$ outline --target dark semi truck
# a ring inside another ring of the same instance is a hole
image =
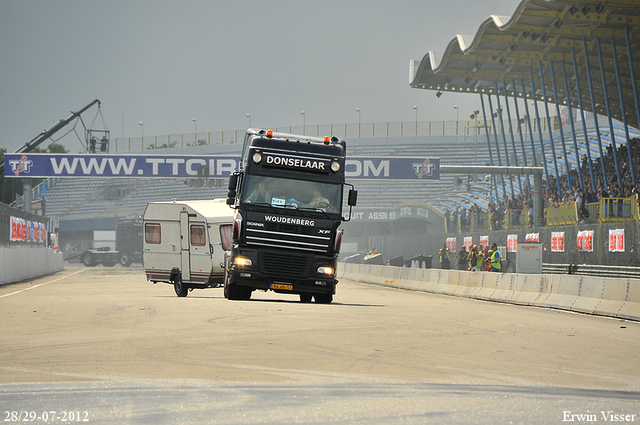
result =
[[[133,263],[143,263],[143,251],[142,247],[143,241],[143,221],[142,217],[137,216],[135,217],[116,217],[115,248],[109,247],[90,249],[83,252],[80,256],[81,261],[85,266],[90,267],[100,264],[111,267],[118,263],[124,267],[128,267]]]
[[[253,290],[272,290],[278,293],[298,294],[302,302],[331,303],[336,289],[336,268],[343,232],[339,225],[350,218],[350,212],[344,217],[342,211],[344,197],[350,209],[356,204],[357,194],[352,185],[345,183],[346,142],[334,137],[317,138],[260,130],[250,129],[246,132],[239,171],[230,177],[227,203],[235,210],[232,248],[225,261],[224,296],[232,300],[249,300]],[[348,193],[344,193],[345,186],[351,187]]]

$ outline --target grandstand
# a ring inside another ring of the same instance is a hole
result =
[[[69,220],[142,214],[148,202],[178,199],[208,199],[226,197],[226,181],[222,179],[200,179],[82,178],[59,178],[46,190],[46,215],[61,220]],[[406,180],[399,181],[357,180],[349,181],[359,190],[359,208],[393,207],[403,202],[418,203],[428,203],[442,213],[451,212],[458,208],[468,208],[475,205],[486,210],[491,194],[499,200],[512,194],[508,176],[503,187],[501,179],[496,179],[497,186],[493,186],[491,177],[483,175],[442,175],[440,181]],[[356,138],[347,140],[349,157],[385,157],[396,156],[422,158],[440,158],[441,164],[471,166],[490,164],[490,158],[486,132],[475,135],[451,136],[432,136],[378,137]],[[189,152],[201,154],[240,154],[240,145],[191,147]],[[576,133],[579,155],[568,145],[568,156],[571,168],[575,170],[586,149],[585,135],[581,131]],[[599,155],[593,126],[586,135],[592,158],[597,159]],[[515,195],[527,189],[526,178],[522,177],[522,181],[513,180]],[[532,157],[530,137],[523,135],[526,155]],[[524,156],[521,150],[518,156],[512,156],[511,164],[524,164]],[[155,153],[183,153],[184,149],[156,149]],[[565,169],[564,157],[557,155],[558,167],[561,171]],[[551,174],[555,174],[552,159],[546,158]],[[605,140],[609,139],[608,131],[600,135]],[[495,144],[494,135],[490,133],[491,145]],[[519,134],[515,134],[514,139],[520,144]],[[634,130],[633,135],[640,138],[640,132]],[[559,150],[559,138],[555,137],[554,140]],[[498,133],[498,139],[502,144],[502,135]],[[511,135],[507,134],[507,140],[511,143]],[[542,162],[538,153],[537,161]]]
[[[206,199],[226,197],[227,183],[224,179],[151,179],[129,178],[110,179],[104,178],[60,178],[46,190],[46,211],[49,216],[63,220],[70,220],[122,215],[141,214],[148,202],[178,199]],[[400,156],[422,158],[426,157],[439,158],[443,163],[465,165],[480,165],[488,162],[488,148],[486,143],[477,142],[471,137],[456,139],[452,136],[411,136],[405,137],[356,139],[347,141],[349,157],[377,157]],[[359,205],[363,207],[392,207],[401,202],[423,202],[427,199],[450,191],[455,184],[455,176],[442,176],[441,181],[406,181],[382,182],[362,180],[351,181],[359,191]],[[486,207],[486,182],[473,182],[472,191],[463,196]],[[211,146],[191,148],[190,153],[216,153]],[[163,154],[181,153],[181,149],[162,149]],[[223,153],[235,153],[227,148]],[[236,151],[239,156],[239,144]]]

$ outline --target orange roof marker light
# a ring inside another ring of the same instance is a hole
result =
[[[273,136],[273,131],[269,129],[266,134],[267,139],[268,138],[272,138]]]
[[[325,136],[324,139],[324,143],[325,145],[329,145],[330,143],[330,138],[329,136]]]

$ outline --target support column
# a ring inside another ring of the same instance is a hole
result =
[[[488,126],[486,110],[485,111],[484,97],[482,93],[480,93],[480,97],[485,128],[485,132],[487,140],[490,162],[491,166],[495,165],[494,163],[491,146],[490,134],[490,130]],[[497,182],[495,175],[492,175],[492,180],[494,188],[496,201],[498,199]]]
[[[495,121],[494,113],[490,95],[488,95],[488,99],[491,117],[492,126],[494,130],[494,136],[496,147],[498,159],[498,165],[502,167],[502,162],[500,156],[500,150],[498,138]],[[503,199],[507,199],[506,190],[506,186],[504,181],[504,177],[505,176],[501,175],[501,179],[503,191]],[[496,203],[497,201],[499,199],[496,199]]]
[[[542,133],[542,129],[539,116],[539,112],[537,103],[536,92],[533,74],[533,71],[530,67],[530,77],[532,90],[532,94],[534,103],[534,108],[538,130],[539,137],[541,150],[541,158],[545,174],[546,180],[547,191],[550,192],[549,176],[544,146],[544,141]]]
[[[596,42],[597,46],[600,69],[602,82],[602,87],[606,110],[606,112],[608,119],[611,141],[612,150],[616,172],[618,187],[621,187],[621,182],[622,182],[619,165],[617,158],[617,147],[616,145],[610,106],[609,104],[608,93],[605,71],[602,54],[601,46],[599,38],[596,38]]]
[[[628,154],[628,159],[627,163],[629,167],[633,185],[635,186],[636,182],[635,175],[633,167],[633,161],[630,143],[630,138],[624,103],[624,96],[621,83],[621,79],[618,62],[615,42],[613,38],[611,40],[613,61],[614,63],[619,96],[622,119],[625,131],[627,152]]]
[[[28,179],[23,179],[23,210],[28,213],[31,213],[32,201],[32,186],[31,179],[27,178]]]
[[[571,103],[572,103],[568,84],[566,70],[564,64],[565,63],[561,63],[563,80],[567,105],[567,109],[571,128],[571,132],[573,137],[573,141],[576,158],[577,168],[579,183],[580,188],[584,191],[582,175],[580,164],[580,153],[578,148],[577,139],[574,122]]]
[[[526,95],[526,88],[524,80],[521,80],[525,109],[525,116],[527,123],[527,125],[529,132],[533,161],[533,165],[537,167],[537,160],[535,148],[534,138],[533,131],[531,123],[531,118]],[[535,103],[535,93],[533,96],[533,100]]]
[[[528,166],[527,156],[524,143],[524,138],[522,130],[522,123],[519,112],[518,104],[518,100],[516,94],[516,85],[515,80],[512,80],[513,92],[513,96],[516,115],[516,119],[518,124],[518,130],[521,146],[523,158],[524,166]],[[526,183],[527,189],[530,193],[531,188],[529,176],[526,176]],[[524,100],[526,105],[526,93],[523,91]]]
[[[556,183],[558,195],[561,196],[562,192],[560,184],[560,172],[558,167],[555,148],[554,144],[552,124],[549,110],[543,71],[542,62],[543,61],[539,60],[539,70],[541,82],[541,87],[543,94],[545,109],[550,140],[554,166],[556,173]]]
[[[625,34],[629,65],[630,69],[630,74],[634,97],[635,106],[638,123],[640,127],[640,105],[639,94],[636,82],[633,58],[631,47],[630,38],[629,33],[628,26],[625,26]]]
[[[519,166],[518,162],[514,136],[512,121],[508,99],[507,92],[507,86],[506,81],[507,80],[503,79],[503,93],[505,102],[505,106],[507,114],[507,118],[509,126],[509,130],[514,158],[515,166]],[[522,195],[523,192],[522,181],[520,176],[517,176],[518,182],[519,191]]]
[[[567,177],[567,184],[570,190],[571,188],[571,167],[568,158],[564,136],[563,126],[561,118],[560,101],[559,94],[557,88],[554,69],[552,60],[549,63],[552,82],[552,86],[553,88],[557,115],[559,127],[559,131],[562,147],[563,152],[563,156],[565,163],[565,170]]]
[[[585,141],[585,145],[590,175],[591,183],[591,187],[594,192],[596,189],[596,185],[593,171],[593,167],[591,154],[590,150],[590,143],[588,137],[586,123],[586,118],[584,114],[584,109],[582,101],[582,97],[580,84],[580,80],[578,77],[579,72],[578,71],[577,63],[576,59],[575,50],[572,49],[572,56],[574,72],[578,101],[579,108],[581,116],[581,120],[583,128],[583,132]]]
[[[587,38],[583,37],[583,47],[585,59],[586,70],[587,80],[589,88],[593,116],[594,118],[594,124],[596,132],[599,151],[601,168],[604,181],[603,182],[603,187],[607,187],[608,183],[606,174],[606,170],[604,162],[604,155],[602,147],[602,143],[597,115],[597,111],[592,79],[591,78],[591,73],[590,66],[588,58],[588,53],[586,39]],[[597,191],[597,187],[594,187],[594,191]]]
[[[542,192],[542,171],[538,171],[534,173],[534,191],[533,202],[534,224],[535,227],[543,227],[544,208]]]

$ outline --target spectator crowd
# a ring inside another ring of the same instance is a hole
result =
[[[589,216],[585,204],[596,203],[605,198],[629,198],[637,194],[640,189],[640,137],[629,140],[630,161],[626,144],[619,144],[615,150],[611,144],[607,147],[603,158],[592,158],[590,165],[587,154],[582,156],[579,168],[571,168],[569,176],[562,174],[557,182],[555,175],[549,174],[549,183],[543,182],[543,191],[544,207],[578,204],[579,222]],[[489,216],[491,230],[500,230],[505,225],[505,213],[516,212],[514,217],[517,224],[521,215],[526,218],[528,212],[529,221],[528,225],[532,226],[533,193],[527,187],[523,192],[497,201],[490,193],[486,210],[475,204],[468,209],[458,208],[451,213],[445,212],[445,218],[451,230],[457,230],[457,223],[460,222],[460,230],[468,230],[475,218]],[[636,181],[634,186],[631,165]],[[592,183],[591,172],[593,172],[593,185]]]

